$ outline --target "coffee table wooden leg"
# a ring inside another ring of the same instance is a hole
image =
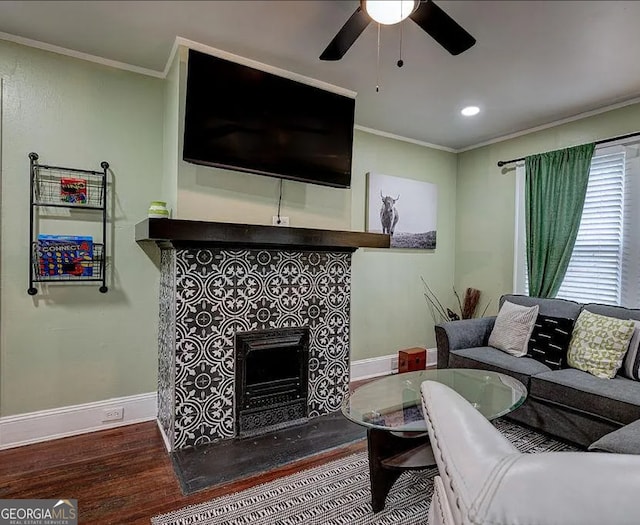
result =
[[[370,473],[370,484],[372,499],[372,507],[374,512],[379,512],[384,508],[387,495],[398,478],[406,468],[393,468],[383,465],[385,461],[404,452],[411,450],[428,441],[428,437],[424,436],[414,437],[402,437],[394,435],[388,431],[369,428],[367,432],[369,467]],[[421,465],[413,468],[425,468]]]

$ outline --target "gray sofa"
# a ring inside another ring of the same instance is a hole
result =
[[[640,382],[631,380],[619,375],[612,379],[600,379],[586,372],[571,368],[552,370],[542,362],[526,357],[515,357],[487,345],[496,317],[474,319],[449,322],[435,326],[439,368],[467,368],[484,369],[508,374],[520,380],[527,388],[528,398],[522,407],[510,414],[509,418],[585,447],[607,434],[640,419]],[[539,305],[539,315],[576,319],[583,308],[593,313],[624,319],[640,320],[640,310],[596,304],[582,304],[560,299],[542,299],[516,295],[504,295],[499,302],[501,306],[505,300],[525,306]]]

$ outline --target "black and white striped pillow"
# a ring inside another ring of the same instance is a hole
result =
[[[626,354],[624,360],[621,372],[622,374],[630,379],[640,380],[640,321],[634,320],[635,328]]]
[[[574,319],[553,317],[542,315],[538,315],[533,331],[529,340],[528,346],[527,357],[535,359],[547,365],[553,370],[567,368],[566,359],[574,323]]]

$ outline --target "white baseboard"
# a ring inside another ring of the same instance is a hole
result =
[[[435,367],[437,364],[437,348],[428,348],[427,351],[427,359],[426,366],[429,367]]]
[[[378,357],[359,360],[351,362],[351,380],[353,381],[371,378],[396,373],[398,369],[398,358],[397,353]],[[437,362],[437,348],[427,349],[427,366],[435,366]]]
[[[156,419],[157,426],[161,434],[165,447],[168,450],[166,451],[170,453],[174,450],[173,449],[171,442],[168,437],[159,419]]]
[[[157,419],[157,396],[155,392],[143,394],[110,399],[102,401],[35,412],[0,418],[0,450],[101,430]],[[123,408],[123,419],[115,421],[102,422],[104,410]]]

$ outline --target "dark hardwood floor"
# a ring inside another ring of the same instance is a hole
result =
[[[148,422],[0,451],[0,499],[78,499],[79,522],[83,524],[148,524],[151,517],[241,490],[366,449],[366,441],[362,441],[308,458],[263,474],[186,496],[182,494],[170,460],[155,422]]]

